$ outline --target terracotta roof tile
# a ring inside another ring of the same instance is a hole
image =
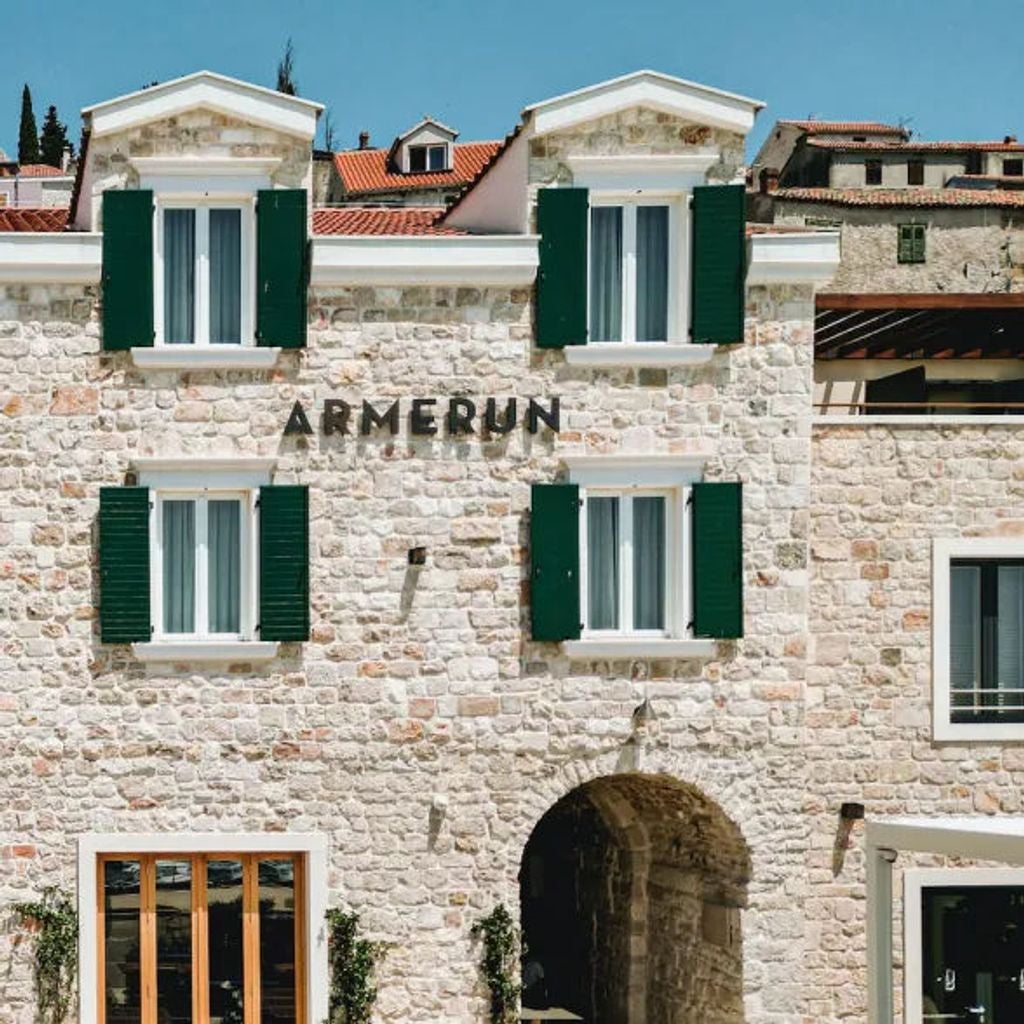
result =
[[[59,168],[46,164],[37,163],[33,164],[20,165],[17,172],[20,177],[67,177],[67,173]]]
[[[63,232],[66,228],[69,212],[67,208],[48,208],[0,207],[0,232]]]
[[[465,185],[474,180],[480,171],[502,146],[501,142],[456,143],[453,147],[454,168],[450,171],[404,174],[393,170],[388,163],[389,150],[383,149],[350,150],[334,154],[335,166],[348,194],[359,194],[459,186]]]
[[[438,221],[444,212],[443,207],[402,207],[392,208],[370,207],[355,208],[319,208],[313,210],[313,233],[319,235],[460,235],[466,232],[440,225]]]
[[[784,119],[779,121],[780,124],[795,126],[810,134],[897,134],[906,135],[906,129],[901,126],[871,121],[835,121],[808,119],[803,120]]]
[[[844,206],[883,207],[1024,207],[1024,191],[944,188],[922,188],[916,187],[895,189],[866,187],[858,188],[781,188],[772,193],[775,199],[801,202],[828,203]]]
[[[1007,152],[1024,152],[1024,143],[997,140],[967,141],[908,141],[902,142],[868,141],[857,142],[839,139],[819,138],[810,138],[807,145],[819,148],[834,150],[863,151],[932,152],[998,151]]]

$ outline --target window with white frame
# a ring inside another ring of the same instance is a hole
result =
[[[417,145],[410,145],[408,149],[409,172],[413,173],[443,171],[448,169],[447,144]]]
[[[1005,539],[972,538],[958,541],[937,541],[935,546],[934,711],[936,736],[940,738],[1024,738],[1024,546]]]
[[[251,344],[253,339],[254,219],[252,200],[207,202],[167,200],[159,202],[157,213],[155,280],[156,344],[208,346]]]
[[[681,200],[667,197],[635,199],[595,196],[591,200],[589,242],[589,340],[593,342],[664,342],[684,337],[685,292],[677,280],[681,241]]]
[[[183,490],[156,490],[153,511],[155,528],[151,532],[151,564],[153,624],[154,640],[241,640],[253,637],[255,606],[253,559],[255,526],[254,491]]]

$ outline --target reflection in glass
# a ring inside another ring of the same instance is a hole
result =
[[[208,861],[207,870],[208,930],[209,942],[209,1024],[243,1024],[243,880],[242,863],[237,860]]]
[[[192,870],[190,861],[158,861],[156,863],[156,904],[157,990],[157,1016],[160,1024],[191,1024],[192,1012],[192,981],[191,892]]]
[[[619,501],[618,497],[597,496],[587,499],[587,513],[588,629],[617,629],[619,624]]]
[[[292,1024],[296,1021],[295,996],[295,890],[294,865],[291,860],[266,860],[258,863],[261,996],[260,1024]]]
[[[137,1024],[141,1016],[140,973],[140,912],[141,906],[140,883],[141,874],[139,861],[105,861],[103,865],[104,891],[104,977],[106,1017],[107,1024]]]
[[[665,498],[660,496],[635,497],[633,504],[634,531],[634,629],[663,629],[665,625]]]

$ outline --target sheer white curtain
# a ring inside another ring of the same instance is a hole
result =
[[[618,629],[619,622],[619,499],[615,497],[599,496],[587,498],[587,526],[588,620],[586,624],[589,629]]]
[[[195,209],[172,209],[164,210],[163,260],[164,264],[164,341],[169,344],[193,344],[194,338],[195,276]]]
[[[621,207],[608,207],[596,206],[591,211],[590,294],[590,326],[589,341],[620,341],[622,336],[622,235],[623,211]]]
[[[980,609],[981,587],[981,569],[977,566],[955,566],[951,566],[950,608],[950,679],[952,704],[954,709],[974,702],[973,691],[981,684],[981,613]],[[969,691],[958,698],[957,691]]]
[[[239,633],[240,627],[241,503],[236,500],[210,500],[208,504],[208,628],[211,633]]]
[[[163,628],[165,633],[192,633],[195,627],[195,502],[191,500],[167,500],[162,503],[163,589]]]
[[[210,209],[209,216],[210,259],[209,263],[210,309],[210,322],[209,341],[214,344],[223,343],[240,344],[241,337],[241,211],[237,209]]]
[[[665,629],[665,498],[660,496],[646,496],[633,498],[633,628],[640,630]]]
[[[667,206],[639,206],[637,210],[636,337],[638,341],[667,341],[668,273],[668,244],[669,210]]]
[[[1014,566],[1000,565],[998,569],[997,679],[996,684],[999,690],[1024,688],[1024,566]],[[1008,694],[997,699],[1000,705],[1024,705],[1024,694]]]

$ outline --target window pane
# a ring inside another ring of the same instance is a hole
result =
[[[158,861],[156,866],[157,1019],[162,1024],[192,1024],[192,965],[191,898],[192,869],[190,861]]]
[[[208,595],[209,617],[208,629],[212,633],[238,633],[240,629],[240,594],[241,558],[240,541],[241,519],[241,503],[236,500],[209,500],[208,507],[209,591]]]
[[[590,329],[589,336],[591,341],[621,341],[622,292],[622,207],[594,207],[591,212],[590,299]]]
[[[617,629],[619,624],[619,498],[606,496],[587,498],[587,517],[588,629]]]
[[[241,211],[237,209],[211,209],[209,222],[210,240],[210,343],[241,343]]]
[[[429,169],[432,171],[439,171],[445,168],[445,146],[432,146],[429,151]]]
[[[139,861],[105,861],[103,865],[104,889],[104,994],[107,1024],[137,1024],[141,1015],[140,950],[141,871]]]
[[[981,627],[981,570],[979,566],[955,566],[951,567],[950,612],[950,675],[952,707],[969,708],[975,701],[974,688],[980,687]]]
[[[660,496],[633,498],[633,576],[634,598],[633,625],[635,629],[663,629],[665,625],[665,571],[666,551],[665,528],[665,498]]]
[[[190,633],[194,631],[195,613],[195,503],[190,500],[167,500],[162,503],[163,585],[163,628],[165,633]]]
[[[244,986],[243,977],[243,878],[242,863],[237,860],[220,860],[207,863],[207,896],[208,916],[210,1024],[239,1024],[243,1019]]]
[[[409,168],[411,172],[423,172],[426,168],[426,147],[422,146],[414,146],[409,148]]]
[[[195,209],[166,209],[164,213],[164,341],[169,344],[190,344],[194,342],[195,264]]]
[[[997,686],[1000,691],[1005,690],[1024,689],[1024,566],[999,565],[998,569]],[[1012,694],[999,694],[998,706],[1024,705],[1024,693]]]
[[[293,1024],[296,1020],[295,995],[295,892],[294,865],[291,860],[267,860],[258,863],[260,959],[261,1024]]]
[[[668,292],[668,240],[669,208],[665,206],[639,206],[637,210],[637,314],[636,335],[637,341],[665,341],[668,336],[667,308]]]

